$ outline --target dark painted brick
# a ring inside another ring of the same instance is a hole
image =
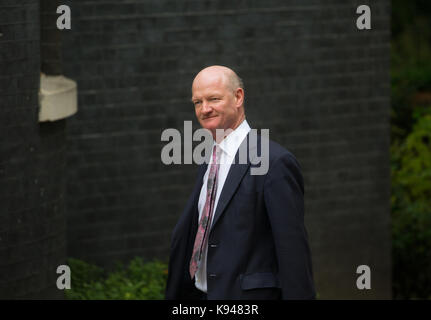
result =
[[[2,139],[0,151],[0,187],[1,193],[0,222],[0,298],[5,299],[25,298],[30,299],[64,298],[64,294],[56,288],[56,269],[58,265],[64,264],[66,255],[65,205],[64,197],[65,185],[65,121],[41,124],[38,121],[38,97],[41,61],[40,22],[38,1],[2,1],[0,5],[0,29],[3,35],[0,39],[0,107],[0,127]]]
[[[361,262],[344,243],[355,245],[357,256],[372,262],[377,274],[372,273],[377,289],[367,297],[390,297],[390,269],[388,192],[389,164],[389,0],[372,5],[373,31],[360,33],[355,26],[357,1],[306,2],[273,0],[267,1],[166,1],[132,1],[68,2],[72,9],[75,28],[64,34],[63,55],[67,61],[64,65],[66,74],[77,80],[80,90],[80,114],[69,122],[68,141],[68,178],[69,254],[90,259],[102,265],[111,265],[115,259],[128,259],[135,255],[166,259],[169,251],[169,235],[187,198],[194,180],[194,166],[166,167],[157,164],[160,159],[160,131],[168,127],[182,128],[182,121],[195,118],[190,101],[190,87],[194,74],[204,67],[213,64],[228,65],[238,72],[245,82],[247,116],[252,126],[271,129],[271,137],[293,151],[303,165],[306,184],[307,221],[312,247],[317,289],[322,297],[363,297],[354,285],[356,266]],[[363,234],[370,222],[375,226],[374,239],[362,245]],[[121,234],[137,236],[123,242]],[[337,220],[340,213],[347,217],[345,221]],[[321,217],[325,217],[331,224],[323,224]],[[79,237],[73,236],[74,230],[79,231]],[[360,207],[361,219],[356,218]],[[123,220],[126,214],[131,222]],[[160,232],[149,233],[152,228]],[[136,207],[143,209],[136,214]]]
[[[245,81],[247,118],[253,127],[271,129],[271,138],[292,150],[302,165],[306,192],[306,221],[311,243],[317,290],[321,298],[390,298],[389,143],[389,76],[390,2],[386,0],[371,4],[373,30],[360,32],[355,28],[357,0],[344,1],[252,0],[232,1],[226,0],[64,1],[72,10],[72,30],[58,32],[55,27],[56,14],[51,11],[60,1],[46,0],[40,8],[32,2],[2,1],[10,10],[0,11],[0,31],[5,34],[0,40],[0,102],[3,106],[0,126],[8,142],[0,146],[0,177],[8,190],[0,198],[7,200],[0,217],[11,228],[0,236],[8,245],[0,245],[0,253],[9,259],[0,259],[0,274],[14,266],[14,278],[2,292],[4,297],[60,296],[52,281],[53,262],[63,260],[66,241],[57,230],[65,230],[61,219],[67,211],[67,253],[111,268],[116,260],[126,261],[134,257],[167,259],[171,232],[194,184],[195,165],[165,167],[160,161],[161,131],[167,127],[183,128],[183,120],[194,120],[194,112],[189,100],[191,83],[195,74],[206,65],[219,64],[231,66]],[[53,74],[63,73],[78,82],[79,113],[65,122],[37,125],[37,89],[40,70]],[[356,267],[360,264],[370,264],[373,274],[373,290],[365,294],[355,289]],[[19,244],[15,254],[10,248],[12,241]],[[26,246],[22,242],[30,235],[32,245]],[[36,257],[36,252],[47,252],[44,259]],[[51,234],[50,240],[41,240],[41,234]],[[31,271],[36,262],[40,265],[31,276]],[[28,289],[29,282],[40,289]],[[22,227],[16,226],[20,218]]]

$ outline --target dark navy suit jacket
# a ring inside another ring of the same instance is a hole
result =
[[[251,175],[250,170],[252,166],[260,167],[251,163],[239,164],[237,151],[234,165],[232,164],[219,199],[209,236],[207,260],[207,299],[315,299],[315,293],[310,252],[304,221],[304,189],[300,166],[292,153],[274,142],[269,141],[269,168],[266,175]],[[172,234],[167,286],[165,299],[194,299],[194,284],[189,275],[189,265],[198,224],[198,201],[207,165],[203,164],[199,168],[197,180],[190,198]],[[260,147],[260,135],[256,146]],[[249,135],[243,142],[247,143]]]

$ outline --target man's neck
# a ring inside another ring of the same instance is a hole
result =
[[[215,134],[213,131],[213,138],[216,143],[219,144],[230,134],[234,131],[242,124],[245,119],[245,115],[242,115],[239,120],[239,121],[235,123],[236,124],[226,129],[216,129],[216,130]],[[217,130],[220,130],[220,132],[217,136]]]

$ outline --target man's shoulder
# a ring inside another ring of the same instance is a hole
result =
[[[281,156],[285,154],[289,155],[293,155],[288,149],[273,140],[269,139],[269,152],[271,156],[276,157]]]
[[[287,174],[294,178],[298,183],[303,193],[304,193],[303,181],[302,172],[302,168],[299,162],[294,154],[290,151],[276,142],[269,140],[269,168],[268,172],[269,176],[277,179],[281,175]]]
[[[288,149],[276,142],[270,139],[268,139],[269,143],[269,152],[270,162],[274,161],[280,158],[286,157],[298,162],[298,161],[295,155]]]
[[[269,138],[269,137],[258,134],[256,142],[257,142],[257,153],[262,161],[262,157],[266,157],[265,163],[267,164],[263,167],[267,167],[270,171],[273,167],[273,171],[278,171],[277,167],[278,168],[296,168],[301,171],[301,166],[295,155],[288,149],[277,142]],[[260,163],[255,165],[257,166],[262,165]]]

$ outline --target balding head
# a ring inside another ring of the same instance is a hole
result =
[[[203,69],[197,74],[193,82],[194,84],[196,80],[202,79],[202,77],[223,79],[223,82],[226,87],[233,91],[239,88],[244,89],[243,81],[233,70],[229,68],[224,66],[215,65]]]
[[[222,66],[210,66],[200,71],[194,79],[192,86],[192,101],[195,107],[196,115],[202,127],[212,131],[214,135],[216,129],[235,129],[245,119],[244,108],[244,91],[242,82],[235,72],[229,68]]]

